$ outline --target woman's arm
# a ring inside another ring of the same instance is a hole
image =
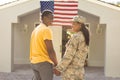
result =
[[[57,70],[61,72],[63,72],[65,69],[66,71],[66,69],[69,65],[71,62],[77,50],[78,45],[78,41],[76,37],[72,37],[74,38],[71,38],[67,47],[66,48],[65,54],[64,55],[62,59],[58,65],[56,67]]]

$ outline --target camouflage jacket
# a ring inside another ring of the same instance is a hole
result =
[[[85,44],[85,40],[83,35],[81,31],[73,35],[66,45],[66,50],[64,55],[62,59],[56,67],[56,69],[60,71],[62,74],[62,79],[65,80],[83,80],[84,76],[84,65],[86,57],[88,53],[88,49],[89,50],[87,45]]]

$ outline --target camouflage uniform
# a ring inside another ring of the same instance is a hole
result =
[[[88,53],[88,47],[85,43],[85,39],[81,31],[73,35],[66,45],[66,50],[64,55],[61,61],[60,62],[56,67],[56,69],[60,71],[62,74],[62,80],[84,80],[84,64],[86,57]]]

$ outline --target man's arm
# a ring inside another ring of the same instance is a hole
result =
[[[58,62],[57,61],[56,54],[53,47],[52,40],[44,40],[46,45],[47,49],[50,59],[54,62],[54,66],[56,66]]]

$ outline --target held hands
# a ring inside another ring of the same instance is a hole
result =
[[[62,75],[61,74],[61,72],[54,68],[53,70],[55,75],[58,76]]]

